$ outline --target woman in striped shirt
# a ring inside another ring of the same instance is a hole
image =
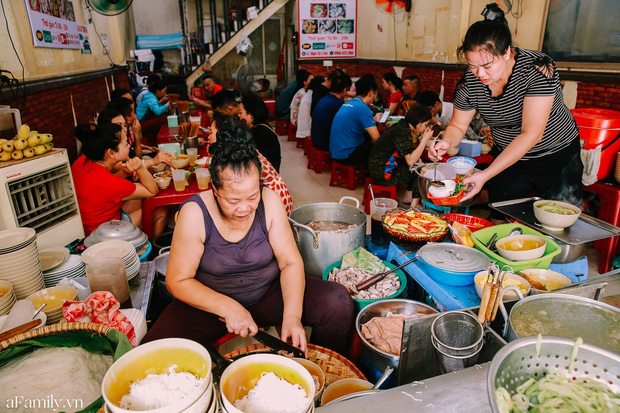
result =
[[[464,180],[472,186],[463,199],[471,198],[488,182],[489,200],[493,202],[528,197],[533,189],[540,196],[547,199],[563,200],[578,205],[581,201],[581,177],[583,166],[580,159],[579,136],[577,126],[568,108],[564,105],[562,91],[556,67],[552,59],[540,52],[513,47],[510,30],[502,16],[503,21],[484,20],[473,24],[468,30],[458,51],[469,67],[457,85],[454,98],[454,114],[442,139],[431,150],[431,154],[441,157],[451,148],[459,144],[477,111],[491,128],[494,144],[491,154],[496,158],[488,168]],[[500,215],[491,217],[496,220],[503,219]]]

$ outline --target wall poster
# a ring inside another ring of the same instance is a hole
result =
[[[33,40],[34,47],[59,48],[82,49],[83,36],[75,20],[74,5],[72,0],[25,0],[26,8],[30,24]]]
[[[356,57],[356,42],[357,28],[356,24],[357,10],[357,0],[299,0],[298,6],[299,36],[299,59],[336,58],[351,58]]]

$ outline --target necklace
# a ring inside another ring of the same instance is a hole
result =
[[[221,221],[223,222],[228,229],[235,231],[241,231],[245,229],[249,221],[250,215],[246,218],[245,222],[242,227],[237,228],[231,227],[228,223],[222,212],[222,211],[216,196],[214,196],[214,198]]]

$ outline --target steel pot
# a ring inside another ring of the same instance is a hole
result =
[[[561,250],[559,254],[553,257],[552,263],[570,263],[575,261],[584,256],[590,244],[591,243],[586,243],[574,245],[567,244],[555,238],[553,240],[557,243]]]
[[[291,214],[289,219],[298,249],[304,262],[305,275],[321,278],[325,269],[332,264],[342,259],[345,254],[365,245],[367,216],[363,210],[359,209],[359,201],[351,197],[343,197],[339,203],[321,203],[309,204],[296,209]],[[317,222],[337,222],[356,226],[352,228],[332,231],[316,231],[306,225],[312,221]],[[341,202],[346,199],[355,200],[356,206],[346,205]]]
[[[519,289],[513,286],[506,286],[501,293],[502,297],[508,291],[513,291],[519,296],[520,301],[516,303],[508,314],[502,300],[500,299],[500,310],[506,322],[503,333],[505,339],[509,342],[522,337],[538,335],[563,337],[573,339],[580,337],[586,342],[616,352],[620,347],[620,338],[617,333],[617,329],[620,324],[620,309],[604,303],[584,297],[561,294],[544,294],[530,295],[524,299]]]

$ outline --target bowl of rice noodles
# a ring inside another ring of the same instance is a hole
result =
[[[213,392],[213,381],[211,371],[211,358],[208,352],[202,345],[190,340],[178,338],[171,338],[153,341],[139,346],[119,358],[109,369],[104,377],[101,388],[107,408],[113,413],[125,413],[136,411],[155,413],[198,412],[205,412],[211,404]]]
[[[273,354],[254,354],[240,358],[227,367],[221,377],[220,384],[222,411],[228,413],[297,413],[312,412],[314,408],[315,385],[311,374],[300,364],[286,357]]]

